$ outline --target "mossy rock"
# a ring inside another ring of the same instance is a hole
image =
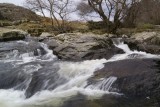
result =
[[[20,30],[6,30],[8,31],[4,31],[0,32],[0,41],[7,41],[16,40],[20,40],[25,39],[25,36],[29,35],[25,32]]]

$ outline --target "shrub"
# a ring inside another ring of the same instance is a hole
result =
[[[87,25],[89,29],[89,30],[100,29],[104,29],[106,26],[103,21],[94,22],[92,21],[88,21]]]

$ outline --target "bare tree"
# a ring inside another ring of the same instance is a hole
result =
[[[44,8],[45,10],[44,4],[41,3],[43,3],[42,0],[26,0],[25,3],[25,7],[26,7],[31,10],[33,11],[37,11],[41,13],[42,13],[43,16],[46,17],[44,13]]]
[[[72,9],[73,5],[73,4],[71,0],[58,0],[56,1],[55,2],[54,8],[55,7],[53,10],[55,13],[55,17],[58,16],[60,18],[61,22],[59,23],[59,27],[63,29],[61,30],[66,30],[64,29],[62,28],[66,28],[65,27],[68,23],[68,21],[66,21],[70,18],[69,15],[70,14],[76,11],[75,10],[73,7]]]
[[[70,12],[71,13],[75,11],[73,10],[75,9],[71,8],[72,2],[71,0],[26,0],[25,3],[25,4],[29,5],[26,7],[32,10],[37,11],[42,13],[44,17],[46,17],[44,11],[47,11],[50,15],[50,17],[52,21],[52,25],[55,29],[55,25],[57,29],[58,27],[58,30],[62,30],[62,32],[64,31],[67,24],[69,23],[67,21],[69,17]]]
[[[130,27],[128,28],[136,27],[137,19],[140,15],[140,9],[141,11],[140,6],[141,8],[140,3],[141,2],[137,2],[135,3],[127,9],[125,19],[124,17],[123,23],[123,27]]]
[[[112,33],[116,33],[116,32],[120,25],[121,21],[125,18],[126,14],[128,8],[137,2],[141,1],[139,0],[84,0],[81,2],[85,3],[89,3],[88,4],[94,11],[95,12],[98,14],[105,24],[108,31],[108,32]],[[82,12],[82,9],[79,10]],[[110,21],[112,21],[112,25],[111,23]]]

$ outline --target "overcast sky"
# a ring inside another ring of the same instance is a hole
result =
[[[24,6],[24,1],[26,0],[0,0],[0,3],[12,3],[16,5],[23,6]],[[71,15],[71,19],[74,20],[80,20],[79,16],[75,13]],[[99,20],[99,18],[90,18],[90,20]],[[72,0],[75,2],[79,2],[81,0]]]
[[[0,3],[12,3],[18,5],[23,6],[23,4],[25,0],[0,0]],[[81,0],[72,0],[75,2],[79,2]]]
[[[22,6],[24,1],[25,0],[0,0],[0,3],[11,3]]]

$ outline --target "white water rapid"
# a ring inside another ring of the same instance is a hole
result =
[[[0,107],[60,107],[64,102],[73,97],[79,94],[85,95],[89,99],[96,99],[101,97],[106,94],[119,94],[117,93],[110,92],[110,89],[117,78],[116,77],[102,78],[97,79],[97,82],[88,85],[88,79],[93,76],[94,72],[104,67],[104,63],[121,60],[125,59],[138,58],[160,58],[160,56],[146,53],[145,52],[131,51],[127,45],[120,41],[120,39],[117,39],[118,43],[114,41],[115,46],[122,49],[126,53],[116,55],[111,58],[107,60],[106,59],[88,60],[80,62],[72,62],[62,61],[58,60],[56,56],[52,54],[52,51],[48,49],[47,45],[42,43],[36,43],[37,48],[36,46],[33,50],[29,47],[35,46],[35,42],[27,42],[21,41],[6,43],[0,43],[0,50],[5,52],[0,53],[0,68],[0,73],[4,75],[3,78],[1,75],[0,79],[1,83],[4,82],[0,87],[3,87],[3,89],[0,89]],[[9,74],[5,74],[6,71]],[[27,94],[28,98],[25,98]],[[5,83],[9,80],[10,82]]]

